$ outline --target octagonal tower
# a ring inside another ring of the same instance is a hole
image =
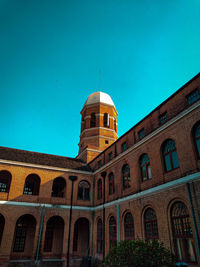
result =
[[[89,162],[100,153],[114,142],[118,138],[117,133],[117,116],[118,114],[114,104],[111,98],[108,94],[101,92],[95,92],[90,95],[85,103],[81,112],[82,119],[81,120],[81,130],[79,146],[79,153],[77,157],[84,160],[84,161]]]

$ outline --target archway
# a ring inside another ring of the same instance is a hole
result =
[[[73,248],[73,254],[81,257],[89,254],[89,223],[88,219],[84,218],[80,218],[75,222],[74,229]]]

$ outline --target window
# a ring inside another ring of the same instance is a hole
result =
[[[79,183],[78,190],[78,199],[81,200],[90,200],[90,186],[88,182],[86,181],[82,181]]]
[[[8,193],[10,188],[11,180],[12,176],[11,176],[10,172],[6,171],[0,171],[0,192],[4,193]]]
[[[102,165],[102,163],[100,159],[98,162],[98,167],[99,169]]]
[[[198,89],[195,90],[188,95],[187,98],[188,104],[192,104],[198,100],[200,99],[200,95]]]
[[[95,113],[93,113],[91,114],[90,127],[96,127],[96,117]]]
[[[115,117],[114,119],[114,127],[115,133],[117,130],[117,125]]]
[[[0,247],[1,245],[1,244],[3,233],[5,223],[5,219],[3,215],[1,213],[0,216]]]
[[[110,248],[111,248],[117,245],[116,232],[116,222],[114,217],[112,216],[109,221],[109,242]]]
[[[194,250],[193,237],[191,225],[190,218],[187,207],[186,207],[184,203],[180,202],[175,202],[171,209],[171,218],[173,237],[175,252],[178,261],[195,262],[196,260]]]
[[[97,184],[98,190],[98,195],[97,193],[98,200],[102,198],[102,181],[100,178],[98,181],[98,186]]]
[[[139,131],[138,134],[139,139],[141,139],[145,136],[145,132],[143,128],[142,130]]]
[[[164,113],[163,113],[159,116],[159,120],[161,125],[165,123],[168,119],[168,113],[166,112]]]
[[[122,169],[122,177],[123,185],[123,189],[126,189],[130,187],[130,169],[128,164],[127,164],[123,166]]]
[[[158,233],[157,223],[157,219],[156,214],[154,210],[150,208],[148,208],[145,213],[144,216],[144,220],[145,234],[145,238],[148,240],[154,240],[159,238]]]
[[[27,176],[24,187],[24,190],[23,194],[28,195],[39,195],[40,181],[40,179],[38,175],[35,174],[31,174]]]
[[[164,143],[163,148],[163,155],[165,167],[166,172],[167,172],[179,167],[178,155],[177,154],[175,142],[172,140],[168,140]]]
[[[103,249],[103,226],[102,221],[100,218],[97,223],[97,253],[102,253]]]
[[[109,141],[107,140],[105,140],[105,144],[109,144]]]
[[[54,179],[53,183],[52,192],[52,197],[58,197],[63,198],[65,197],[66,185],[65,179],[61,177],[57,177],[59,178]]]
[[[109,129],[109,114],[108,113],[104,113],[104,127],[108,127]]]
[[[14,239],[13,252],[24,252],[25,248],[26,240],[27,242],[27,244],[33,244],[35,232],[36,222],[34,217],[30,215],[23,215],[17,220],[15,230],[15,235]],[[30,246],[32,245],[29,245],[29,252],[30,250]]]
[[[200,123],[196,124],[198,125],[195,125],[193,133],[194,142],[195,144],[197,155],[198,158],[200,158]]]
[[[125,217],[124,218],[124,226],[125,240],[130,240],[134,239],[134,227],[133,218],[131,214],[132,213],[126,213]]]
[[[109,195],[110,195],[114,194],[115,190],[114,179],[114,174],[111,172],[108,177],[109,183]]]
[[[127,145],[125,141],[121,146],[122,150],[122,152],[126,150],[127,149]]]
[[[111,151],[109,154],[109,160],[112,160],[113,156],[113,153]]]
[[[141,171],[142,181],[144,181],[152,178],[150,165],[150,161],[148,156],[147,154],[143,154],[140,158],[139,163],[140,163],[140,167]]]

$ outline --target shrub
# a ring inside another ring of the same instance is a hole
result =
[[[144,241],[137,239],[135,240],[129,240],[121,241],[117,246],[112,248],[105,258],[104,261],[104,266],[107,267],[141,267],[170,267],[175,266],[175,257],[171,253],[169,249],[166,249],[162,243],[158,241]]]

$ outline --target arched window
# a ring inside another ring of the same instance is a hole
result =
[[[114,127],[115,133],[117,130],[117,123],[115,117],[114,119]]]
[[[102,198],[102,181],[100,178],[98,181],[98,186],[97,184],[98,190],[98,195],[97,193],[98,200]]]
[[[57,177],[59,178],[54,179],[52,189],[52,197],[57,197],[64,198],[65,196],[66,186],[66,182],[64,178],[60,177]]]
[[[38,175],[34,174],[31,174],[27,176],[24,187],[24,191],[23,194],[30,195],[39,195],[40,181],[40,179]]]
[[[3,170],[4,171],[0,171],[0,192],[7,193],[9,192],[11,181],[12,176],[11,176],[10,172]]]
[[[114,178],[114,174],[111,172],[108,177],[109,183],[109,195],[111,195],[115,193],[115,189]]]
[[[15,230],[15,235],[14,239],[13,252],[24,252],[27,250],[28,252],[32,254],[34,239],[35,234],[36,222],[35,218],[31,215],[23,215],[17,220]],[[31,246],[31,250],[30,248]]]
[[[171,209],[171,218],[173,237],[175,252],[176,256],[179,262],[180,261],[195,262],[196,260],[194,250],[193,237],[191,225],[190,218],[187,207],[186,207],[184,203],[180,202],[175,202]]]
[[[140,163],[140,167],[141,171],[142,181],[144,181],[152,178],[150,165],[150,161],[148,156],[147,154],[143,154],[140,158],[139,163]]]
[[[123,166],[122,169],[122,177],[123,185],[123,189],[126,189],[130,187],[130,168],[128,164],[127,164]]]
[[[124,226],[125,240],[130,240],[134,239],[134,225],[133,218],[131,214],[132,213],[126,213],[125,217],[124,218]]]
[[[0,247],[1,245],[1,244],[3,233],[5,222],[4,216],[1,214],[0,215]]]
[[[110,248],[111,248],[117,245],[116,232],[116,221],[114,217],[112,215],[109,221],[109,242]]]
[[[90,127],[96,127],[96,117],[95,113],[91,113]]]
[[[62,252],[63,241],[64,227],[64,223],[63,219],[59,216],[54,216],[50,218],[47,223],[46,228],[45,236],[44,249],[45,252],[53,252],[58,255],[59,253],[61,256]]]
[[[103,227],[102,220],[100,219],[98,219],[97,226],[97,253],[102,253],[103,247]]]
[[[109,114],[108,113],[104,113],[104,127],[109,127]]]
[[[193,136],[196,149],[198,159],[199,157],[200,159],[200,122],[196,125],[195,125],[193,133]]]
[[[90,200],[90,184],[86,181],[82,181],[79,183],[78,190],[78,199],[83,200]]]
[[[157,219],[156,214],[154,210],[150,208],[149,208],[145,211],[144,216],[144,220],[145,234],[145,238],[148,240],[154,240],[159,238],[158,233],[157,223]]]
[[[177,154],[175,142],[172,140],[167,140],[163,145],[163,155],[165,167],[166,172],[167,172],[179,167],[178,155]]]

